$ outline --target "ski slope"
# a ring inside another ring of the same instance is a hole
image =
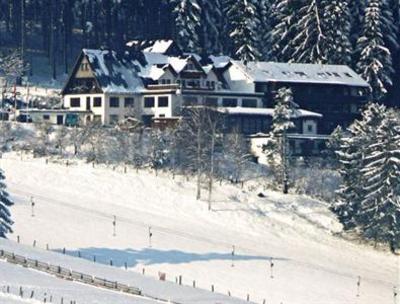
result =
[[[216,291],[245,299],[249,293],[250,300],[261,303],[265,298],[267,304],[294,303],[298,304],[343,303],[394,303],[393,287],[399,284],[398,259],[386,252],[378,251],[368,246],[349,242],[334,235],[342,229],[324,203],[301,196],[291,195],[286,196],[265,190],[266,198],[259,198],[257,187],[244,189],[231,185],[217,185],[213,201],[213,211],[207,211],[207,202],[195,200],[195,181],[179,176],[174,180],[166,172],[156,176],[150,172],[142,170],[137,173],[130,169],[126,175],[121,168],[116,170],[80,163],[67,167],[61,164],[45,163],[44,159],[19,158],[16,154],[5,154],[0,161],[0,167],[5,170],[9,190],[16,203],[12,210],[15,233],[8,237],[14,241],[19,234],[22,243],[31,244],[36,240],[37,246],[44,248],[48,244],[50,248],[59,251],[65,247],[70,254],[82,256],[91,260],[96,256],[96,261],[109,264],[111,259],[114,266],[124,267],[125,262],[131,271],[142,272],[144,267],[146,275],[156,277],[160,271],[167,274],[167,280],[175,281],[176,277],[182,274],[184,284],[191,285],[194,279],[198,288],[210,289],[213,284]],[[30,201],[31,195],[36,203],[32,218]],[[116,215],[116,235],[113,236],[113,219]],[[153,234],[150,245],[148,235],[149,226]],[[358,277],[362,278],[359,291],[357,285]],[[233,261],[231,253],[233,244],[235,248]],[[271,257],[274,265],[271,278]]]
[[[0,279],[0,285],[11,286],[11,290],[18,291],[19,286],[23,286],[25,295],[34,290],[41,300],[44,293],[55,297],[75,300],[79,304],[103,303],[108,304],[121,304],[137,302],[141,304],[171,303],[194,304],[211,304],[215,303],[238,304],[249,303],[242,300],[202,289],[179,285],[171,282],[160,281],[153,278],[119,268],[105,265],[47,250],[19,244],[13,241],[0,239],[0,245],[1,249],[32,260],[45,261],[51,265],[103,279],[104,278],[111,282],[117,282],[140,290],[142,295],[138,296],[119,292],[114,292],[100,288],[59,279],[54,276],[6,263],[0,264],[0,273],[5,273],[4,279]]]
[[[49,302],[60,304],[62,297],[65,304],[75,300],[77,304],[96,304],[100,303],[125,304],[135,303],[140,304],[156,304],[161,302],[136,296],[106,290],[60,279],[53,276],[2,261],[0,261],[0,303],[5,304],[21,304],[25,303],[30,304],[36,304]],[[23,297],[19,296],[20,287],[22,287]],[[9,286],[9,294],[7,291],[6,286]],[[33,295],[30,293],[33,291]]]

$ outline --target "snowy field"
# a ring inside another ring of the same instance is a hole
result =
[[[99,303],[126,304],[132,303],[143,304],[151,304],[162,303],[157,301],[106,290],[60,279],[34,270],[27,269],[23,267],[10,264],[0,260],[0,304],[21,304],[25,303],[30,304],[48,303],[61,303],[61,299],[68,304],[72,301],[76,301],[76,304],[95,304]],[[22,287],[23,297],[19,296],[20,287]],[[9,293],[7,293],[6,286],[9,286]]]
[[[33,160],[26,157],[21,161],[15,154],[5,154],[0,161],[0,165],[5,171],[10,192],[16,203],[11,210],[16,223],[14,227],[15,233],[8,238],[15,240],[19,234],[23,243],[31,245],[35,239],[38,246],[44,248],[48,243],[51,249],[60,250],[65,247],[70,254],[78,255],[107,264],[112,260],[115,266],[124,267],[125,262],[132,271],[141,272],[144,267],[146,275],[156,277],[159,271],[167,273],[167,280],[175,281],[176,276],[182,275],[184,284],[191,285],[194,279],[197,287],[210,290],[212,283],[216,291],[225,294],[230,291],[232,295],[244,299],[250,294],[250,300],[261,303],[265,299],[267,304],[293,303],[300,304],[394,303],[393,288],[399,284],[398,260],[388,253],[375,250],[368,246],[348,242],[333,235],[340,230],[340,226],[328,210],[326,203],[295,195],[283,196],[277,193],[266,191],[266,198],[259,198],[257,189],[244,189],[230,185],[217,186],[212,212],[207,211],[207,202],[195,200],[195,183],[179,176],[174,181],[169,175],[161,173],[157,178],[153,173],[145,171],[123,173],[121,168],[114,171],[110,168],[96,167],[82,163],[68,167],[58,164],[45,164],[44,159]],[[35,217],[31,216],[30,199],[32,195],[36,204]],[[148,232],[150,226],[153,234],[151,248],[149,243]],[[114,214],[117,220],[115,237],[112,223]],[[232,264],[231,245],[235,245],[235,256]],[[272,279],[270,270],[271,257],[274,264]],[[358,293],[357,282],[360,276],[361,283]]]

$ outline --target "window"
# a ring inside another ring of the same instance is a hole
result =
[[[161,114],[160,113],[159,118],[165,118],[165,114]]]
[[[89,70],[89,66],[88,63],[82,63],[81,66],[81,70],[84,71],[88,71]]]
[[[144,100],[144,107],[146,108],[150,108],[154,107],[155,103],[155,98],[153,97],[145,97]]]
[[[50,115],[46,114],[44,114],[43,117],[44,120],[49,120],[50,119]]]
[[[109,104],[111,108],[118,108],[119,106],[119,98],[117,97],[110,97]]]
[[[70,106],[73,107],[80,107],[80,98],[71,98],[70,102]]]
[[[191,71],[196,70],[194,64],[190,63],[188,63],[185,68],[185,70],[187,70]]]
[[[307,131],[309,132],[313,132],[313,125],[309,124],[307,126]]]
[[[257,99],[243,99],[242,102],[242,107],[251,108],[256,108],[257,106]]]
[[[126,97],[124,101],[124,105],[125,109],[127,107],[133,107],[134,105],[134,98],[130,97]]]
[[[171,84],[171,79],[161,79],[160,83],[161,81],[161,84]]]
[[[206,105],[208,106],[212,106],[217,107],[218,105],[218,98],[207,97],[205,101]]]
[[[169,98],[166,96],[162,96],[164,97],[159,97],[158,100],[158,107],[168,107],[169,103]]]
[[[100,97],[94,97],[93,102],[93,107],[101,107],[102,105],[102,98]]]
[[[118,123],[119,119],[119,116],[117,115],[111,115],[110,114],[109,119],[110,124],[114,125]]]
[[[295,74],[302,77],[306,77],[307,76],[306,73],[297,71],[296,70]]]
[[[226,107],[236,107],[237,105],[237,99],[231,98],[224,98],[223,101],[223,106]]]
[[[183,100],[184,105],[196,105],[198,102],[198,100],[196,96],[185,96],[184,95]]]
[[[358,108],[356,104],[351,104],[350,107],[350,112],[354,114],[359,113],[359,112]]]

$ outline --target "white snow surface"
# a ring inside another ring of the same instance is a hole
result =
[[[8,263],[4,261],[0,260],[0,304],[36,304],[43,303],[45,298],[47,302],[56,303],[60,304],[63,297],[64,303],[69,303],[76,300],[76,304],[96,304],[101,303],[126,304],[130,303],[151,304],[159,303],[159,301],[137,296],[107,290],[57,278],[54,276]],[[16,244],[8,243],[6,248],[16,250]],[[22,286],[23,293],[23,297],[19,297],[19,290]],[[32,299],[30,298],[32,290],[34,293]],[[6,292],[8,285],[10,293]],[[29,249],[24,253],[30,253]],[[43,257],[38,252],[38,256]],[[2,246],[5,245],[2,241]]]
[[[96,267],[87,270],[121,278],[121,283],[141,283],[135,280],[144,267],[148,277],[156,277],[159,271],[167,273],[167,280],[175,281],[176,276],[182,275],[184,284],[191,285],[194,279],[197,287],[207,289],[214,283],[216,292],[224,293],[231,292],[233,296],[245,299],[249,293],[251,301],[271,303],[321,304],[358,303],[368,304],[393,303],[393,287],[399,285],[398,259],[387,252],[376,250],[370,246],[347,241],[335,235],[341,230],[341,226],[330,212],[326,203],[301,196],[291,195],[285,196],[265,189],[266,198],[258,198],[258,186],[242,188],[228,184],[216,185],[211,213],[207,209],[207,202],[195,200],[195,182],[192,177],[188,182],[185,177],[177,176],[174,181],[168,173],[160,173],[158,177],[149,171],[141,170],[137,173],[129,169],[126,175],[121,168],[115,170],[100,166],[94,167],[80,162],[68,167],[50,162],[47,166],[44,159],[34,159],[24,156],[22,161],[16,154],[5,154],[0,161],[0,167],[5,170],[9,191],[16,203],[11,209],[15,232],[8,237],[13,240],[20,234],[22,243],[31,244],[36,240],[37,246],[60,250],[66,246],[69,253],[76,256],[78,251],[86,258],[91,260],[95,254],[98,262],[109,263],[111,258],[115,267]],[[83,273],[83,265],[94,265],[81,259],[73,259]],[[36,201],[35,216],[31,217],[30,196]],[[114,214],[117,218],[116,236],[113,236],[112,222]],[[153,234],[151,248],[148,237],[148,230],[150,226]],[[117,269],[126,263],[133,272]],[[357,277],[361,277],[360,291],[357,298]],[[272,279],[270,271],[271,256],[274,264]],[[236,246],[232,268],[232,245]],[[46,252],[46,259],[51,260],[51,252]]]

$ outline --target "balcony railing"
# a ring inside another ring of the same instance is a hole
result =
[[[201,85],[183,84],[179,84],[176,83],[172,84],[150,84],[145,87],[149,90],[174,90],[181,89],[182,91],[189,90],[194,90],[209,91],[213,91],[215,90],[215,86],[209,85],[211,86]]]

